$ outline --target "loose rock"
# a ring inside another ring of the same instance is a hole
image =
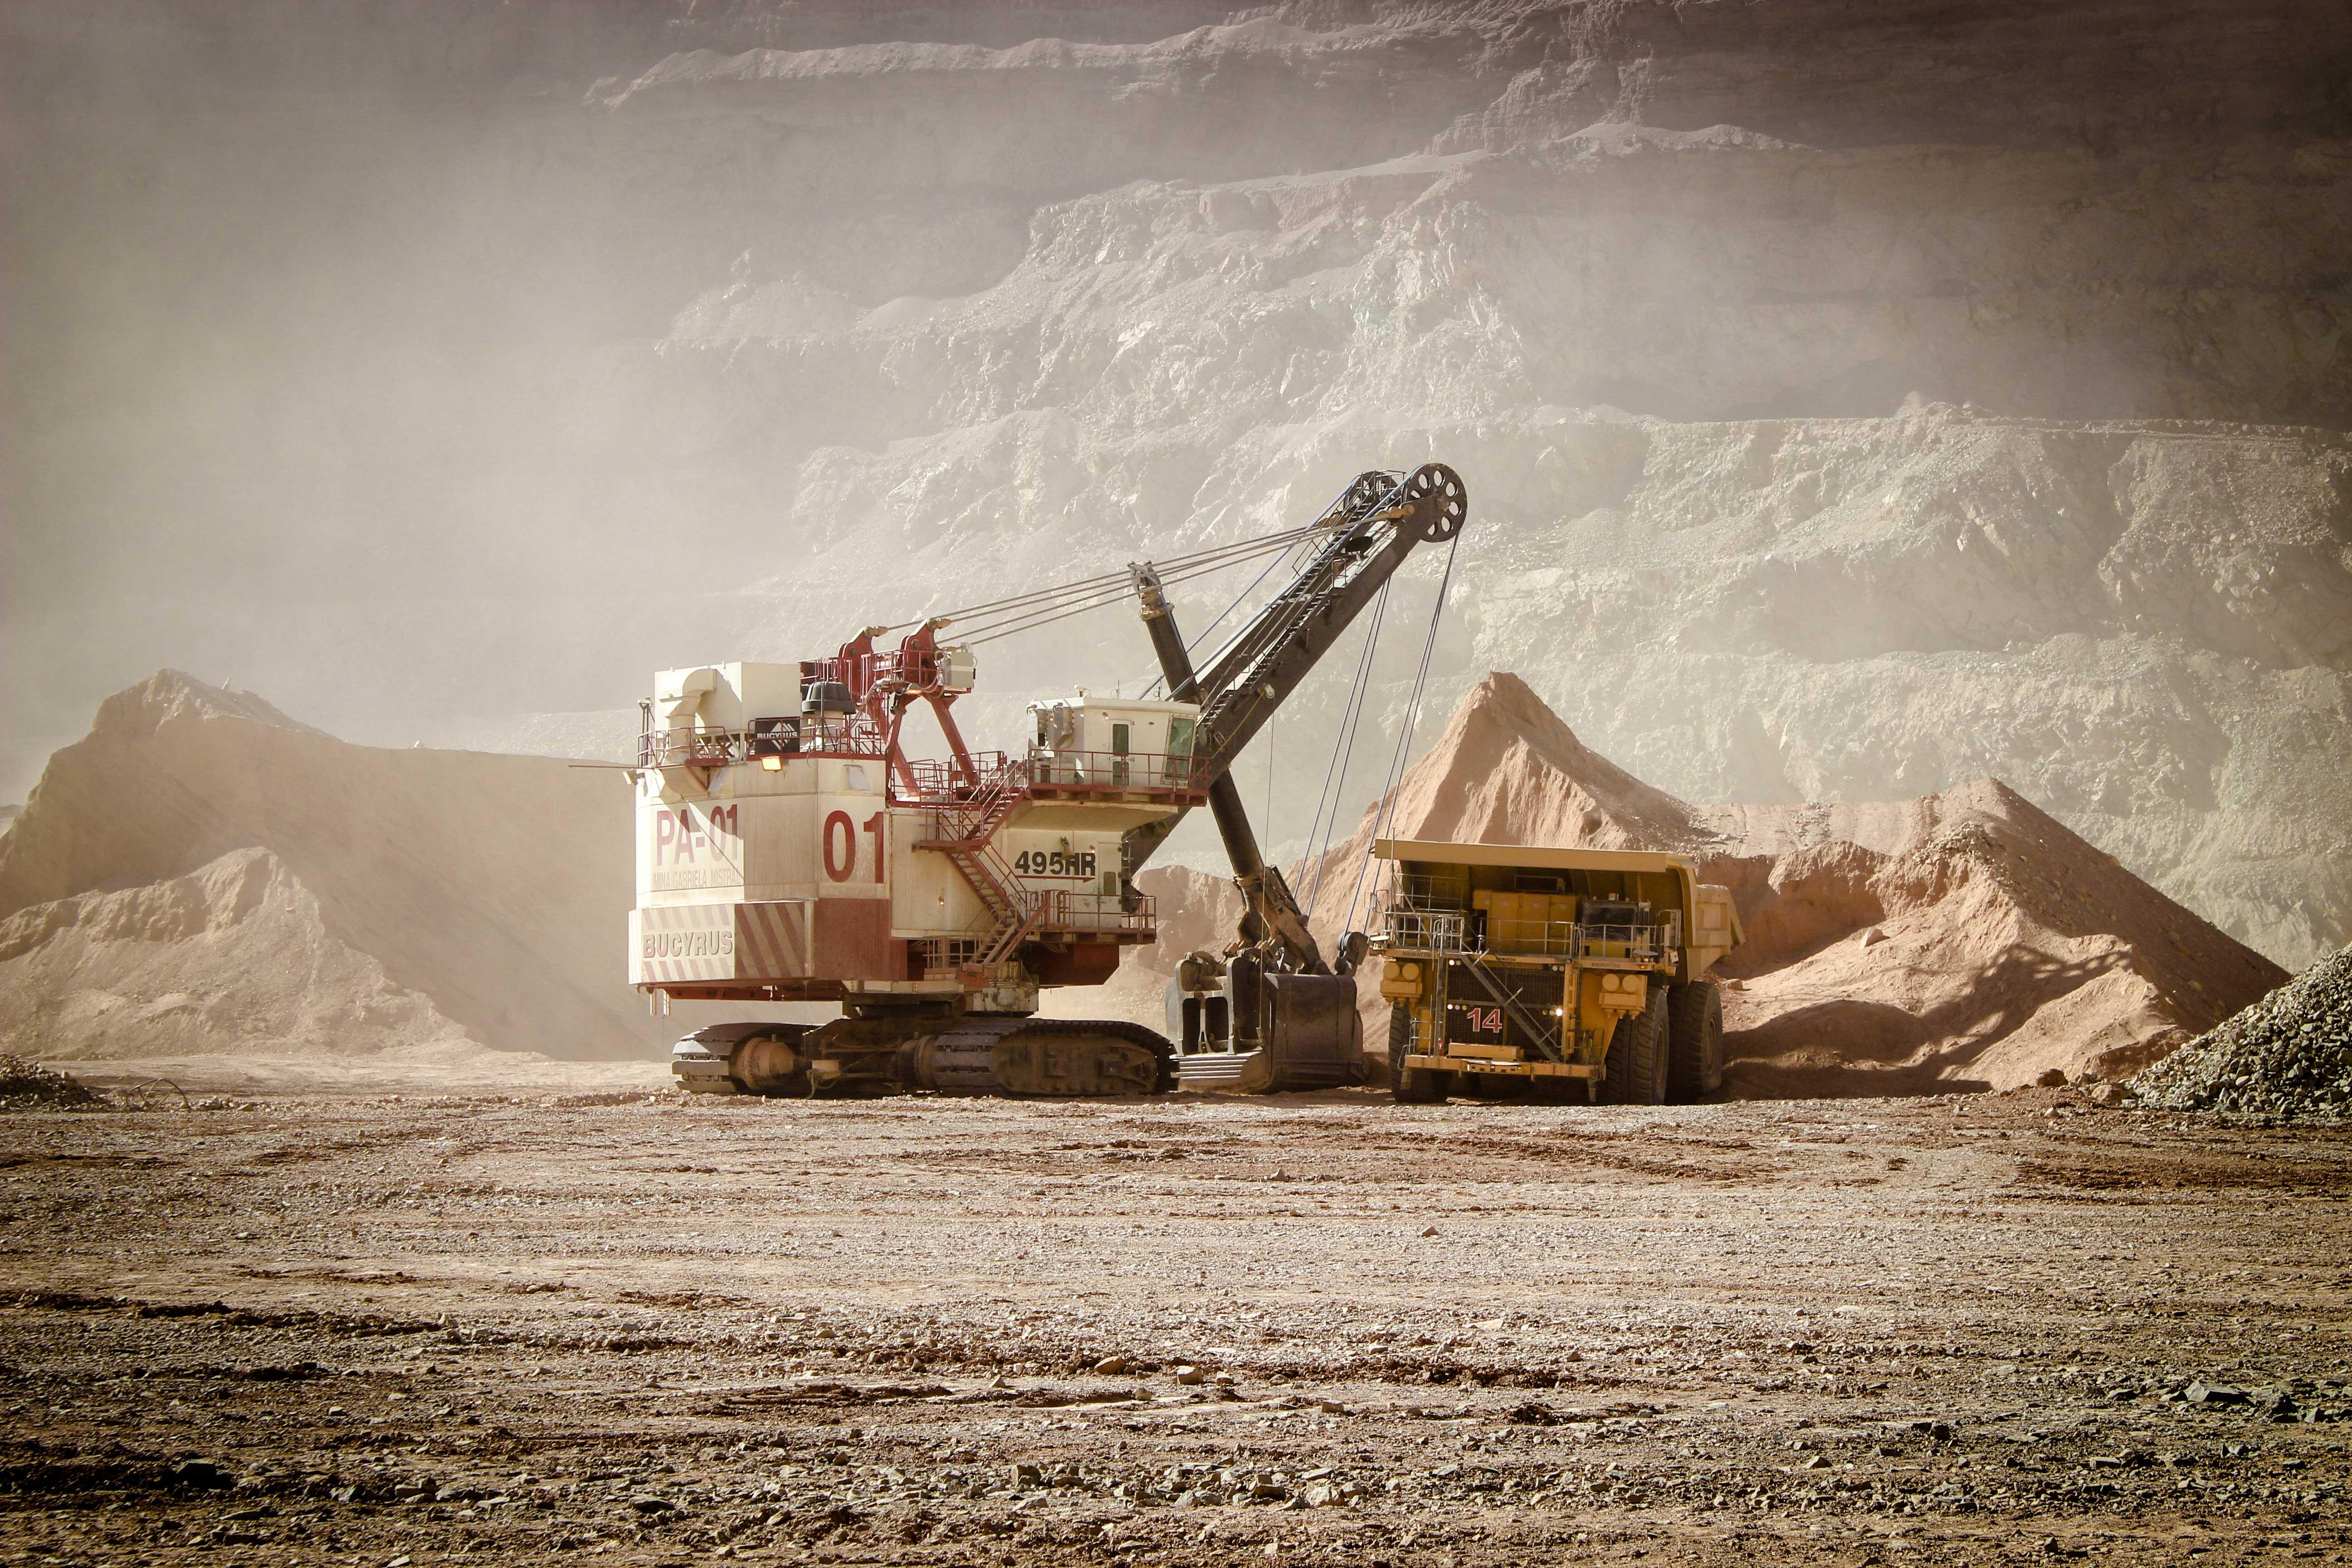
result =
[[[2238,1115],[2340,1120],[2352,1110],[2352,946],[2320,963],[2138,1075],[2131,1086],[2145,1104],[2169,1109],[2209,1110]]]

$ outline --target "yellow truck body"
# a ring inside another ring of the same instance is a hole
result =
[[[1381,959],[1381,994],[1391,1001],[1391,1082],[1399,1100],[1428,1102],[1460,1091],[1493,1097],[1530,1090],[1637,1104],[1696,1098],[1720,1088],[1723,1058],[1720,999],[1706,972],[1743,939],[1738,910],[1728,889],[1700,882],[1692,861],[1665,853],[1379,839],[1374,853],[1386,866],[1375,949]]]

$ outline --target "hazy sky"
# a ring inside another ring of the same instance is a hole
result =
[[[833,285],[878,298],[979,288],[1018,258],[1033,197],[1000,188],[929,194],[910,220],[882,181],[870,214],[769,192],[771,158],[788,182],[823,179],[837,155],[776,146],[678,152],[658,124],[618,138],[591,93],[698,40],[646,6],[530,7],[59,3],[6,6],[6,718],[0,734],[0,798],[21,799],[49,751],[83,732],[98,700],[166,666],[255,690],[299,718],[371,742],[446,735],[461,717],[626,706],[656,665],[737,652],[738,629],[791,608],[746,603],[741,590],[791,563],[799,542],[782,528],[796,460],[821,436],[887,438],[892,430],[824,429],[823,398],[801,426],[748,427],[740,410],[670,409],[648,348],[701,293],[727,283],[751,246],[834,268]],[[1165,4],[1126,18],[1013,6],[1008,43],[1042,26],[1178,29],[1213,11]],[[847,605],[787,644],[819,651],[875,611]],[[891,225],[952,224],[950,243],[899,245]],[[992,12],[971,6],[929,26],[982,26]]]
[[[658,576],[657,550],[628,561],[606,540],[592,560],[566,548],[545,498],[526,483],[501,496],[497,479],[547,462],[545,419],[583,345],[657,322],[620,321],[593,234],[561,245],[508,202],[512,142],[497,129],[512,108],[459,80],[436,96],[397,72],[359,73],[334,49],[315,60],[225,59],[207,44],[247,45],[191,22],[192,7],[15,10],[8,186],[8,702],[1,792],[21,797],[47,750],[80,732],[98,697],[168,665],[247,688],[331,730],[353,714],[448,701],[481,708],[588,706],[597,679],[562,680],[593,658],[538,658],[528,692],[511,671],[467,677],[523,600]]]

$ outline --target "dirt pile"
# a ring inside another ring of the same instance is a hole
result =
[[[1436,743],[1406,773],[1381,831],[1401,837],[1699,852],[1717,838],[1689,805],[1643,782],[1591,749],[1517,675],[1491,673],[1459,702]],[[1343,857],[1358,860],[1374,828],[1377,813],[1367,816]],[[1327,895],[1314,898],[1318,914],[1336,909]]]
[[[356,747],[291,720],[259,700],[167,671],[106,701],[87,738],[57,752],[0,849],[0,1027],[19,1050],[56,1058],[423,1052],[425,1061],[485,1047],[576,1060],[640,1057],[677,1037],[680,1020],[649,1019],[625,981],[625,918],[633,873],[629,795],[622,776],[543,759]]]
[[[1704,879],[1733,889],[1749,939],[1721,968],[1736,1096],[1916,1093],[2025,1086],[2055,1068],[2070,1078],[2127,1076],[2226,1017],[2284,979],[2284,972],[2138,879],[1999,781],[1984,780],[1910,801],[1846,805],[1696,806],[1663,794],[1592,752],[1515,676],[1492,673],[1457,706],[1442,737],[1407,773],[1381,833],[1404,837],[1669,850],[1696,858]],[[1325,941],[1373,918],[1373,890],[1359,874],[1375,832],[1370,813],[1351,840],[1292,875]],[[1162,975],[1180,953],[1164,941],[1149,962]]]
[[[1987,779],[1894,806],[1718,808],[1727,849],[1701,858],[1705,876],[1735,887],[1749,921],[1749,943],[1725,962],[1727,1018],[1746,1092],[1878,1092],[2023,1086],[2049,1073],[2120,1079],[2159,1058],[2279,980],[2284,972],[2147,885],[2000,782]]]
[[[2142,1073],[2132,1084],[2143,1100],[2156,1106],[2261,1116],[2342,1118],[2352,1113],[2352,947],[2323,961]]]
[[[279,858],[262,848],[231,850],[189,874],[115,891],[90,892],[27,907],[0,921],[0,1030],[20,1052],[47,1059],[93,1059],[319,1051],[362,1056],[423,1043],[463,1040],[463,1027],[437,1012],[427,996],[390,983],[378,961],[338,940],[325,927],[316,898]]]

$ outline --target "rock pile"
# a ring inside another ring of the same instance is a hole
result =
[[[2131,1084],[2145,1102],[2171,1109],[2211,1110],[2239,1115],[2340,1119],[2352,1110],[2352,946],[2320,963],[2139,1075]]]
[[[10,1110],[93,1108],[104,1104],[103,1098],[66,1074],[47,1069],[13,1055],[0,1055],[0,1110]]]

